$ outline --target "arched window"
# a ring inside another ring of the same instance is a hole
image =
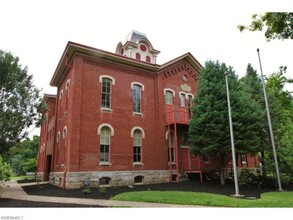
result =
[[[194,100],[194,98],[192,94],[187,94],[188,109],[188,116],[190,120],[192,116],[193,98]]]
[[[142,91],[142,87],[140,85],[134,84],[132,89],[133,91],[133,112],[140,113],[141,113],[141,103]]]
[[[56,141],[58,144],[60,140],[60,131],[58,131]]]
[[[102,108],[111,108],[111,100],[112,80],[108,78],[103,78],[102,81],[102,95],[101,100],[102,100],[101,104]]]
[[[100,129],[100,162],[106,162],[106,163],[110,161],[110,142],[111,131],[109,127],[105,126]]]
[[[186,95],[184,92],[181,92],[179,93],[180,97],[180,105],[181,107],[185,107],[185,103]]]
[[[141,56],[140,53],[136,53],[136,58],[137,60],[141,60]]]
[[[133,135],[133,162],[136,163],[141,163],[141,158],[142,160],[141,156],[142,140],[142,134],[140,130],[139,129],[135,129],[137,130],[134,130]]]
[[[150,56],[146,56],[146,62],[150,63],[151,61],[151,60]]]
[[[175,97],[175,92],[173,90],[169,89],[164,89],[165,100],[165,104],[173,105],[173,97]]]
[[[66,125],[63,129],[62,139],[63,138],[64,140],[67,136],[67,127]]]

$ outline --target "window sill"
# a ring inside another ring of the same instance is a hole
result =
[[[133,115],[137,116],[141,116],[141,117],[145,114],[137,112],[133,112]]]
[[[176,165],[176,163],[174,162],[172,162],[171,165]],[[168,162],[168,165],[170,165],[170,162]]]
[[[145,163],[137,162],[133,162],[133,166],[143,166],[144,164]]]
[[[102,166],[109,166],[113,165],[109,162],[99,162],[99,166],[101,167]]]
[[[101,107],[101,111],[106,112],[112,112],[113,110],[109,108],[107,108]]]

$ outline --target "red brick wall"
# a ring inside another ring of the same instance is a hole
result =
[[[76,138],[71,141],[71,171],[124,170],[135,169],[164,169],[166,166],[166,158],[162,158],[162,155],[166,155],[164,140],[164,133],[159,131],[164,129],[164,124],[158,122],[155,102],[156,98],[155,90],[155,75],[114,65],[107,64],[96,61],[94,65],[85,63],[83,57],[76,57],[75,62],[76,73],[73,77],[79,77],[72,84],[74,91],[74,99],[76,103],[69,113],[69,120],[75,119],[73,125],[74,129],[70,128],[72,136]],[[110,124],[114,130],[114,136],[111,137],[110,156],[110,160],[111,166],[99,166],[99,151],[100,137],[97,133],[98,126],[104,123]],[[99,75],[107,75],[115,78],[115,85],[112,86],[111,103],[111,112],[101,110],[101,84],[99,81]],[[145,138],[142,139],[142,163],[145,165],[133,166],[133,140],[130,135],[132,128],[137,126],[140,127],[145,131]],[[133,100],[131,85],[132,82],[138,82],[144,85],[144,91],[142,91],[142,116],[133,114],[132,105]],[[80,137],[78,142],[76,137]]]

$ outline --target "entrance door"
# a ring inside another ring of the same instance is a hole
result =
[[[189,148],[185,147],[183,148],[181,148],[181,159],[182,163],[181,161],[182,169],[185,170],[191,170],[190,157]]]
[[[49,176],[51,171],[51,169],[52,155],[47,155],[47,162],[46,166],[47,166],[46,172],[44,180],[47,181],[49,180]]]

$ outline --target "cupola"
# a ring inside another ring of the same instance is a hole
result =
[[[147,39],[146,35],[137,31],[134,30],[130,32],[126,38],[125,42],[123,45],[121,42],[117,45],[115,54],[116,53],[117,54],[135,59],[149,63],[156,64],[156,61],[157,55],[161,52],[155,49],[154,49],[152,45],[148,39]]]

